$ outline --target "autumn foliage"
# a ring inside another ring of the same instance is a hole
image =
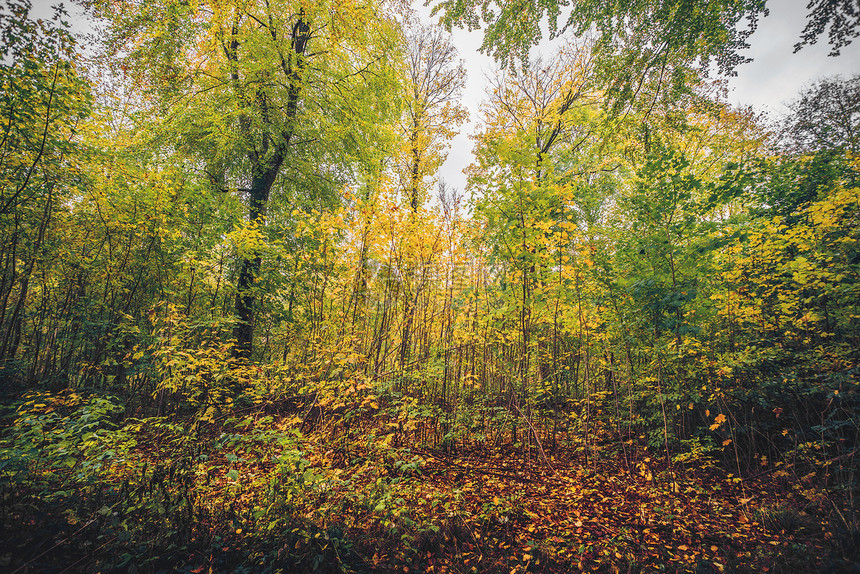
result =
[[[507,63],[487,85],[466,193],[437,179],[451,139],[468,115],[459,101],[465,73],[444,31],[426,27],[404,8],[366,0],[83,3],[101,25],[98,44],[85,54],[60,20],[33,21],[26,2],[13,0],[4,21],[0,139],[0,567],[15,572],[852,572],[859,560],[860,187],[856,115],[847,124],[834,100],[857,108],[858,78],[830,80],[810,86],[781,125],[725,103],[719,85],[701,76],[697,57],[731,64],[732,45],[653,53],[655,65],[625,59],[636,45],[634,31],[604,30],[604,36],[571,40],[556,55],[527,61],[513,57],[522,45],[499,46]],[[621,47],[607,44],[608,33],[630,40]]]

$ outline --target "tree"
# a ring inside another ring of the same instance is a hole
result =
[[[401,177],[411,209],[417,212],[427,192],[425,178],[432,175],[445,160],[447,143],[456,133],[456,127],[467,119],[468,112],[458,101],[465,84],[465,69],[449,36],[441,27],[431,27],[409,20],[405,26],[405,31],[407,75],[405,100],[406,112],[401,128],[407,145],[405,172]]]
[[[820,79],[804,89],[799,96],[790,106],[791,111],[785,122],[784,141],[789,150],[795,153],[812,154],[822,150],[848,151],[854,154],[860,153],[860,74],[846,79],[839,76]]]
[[[488,104],[477,149],[478,163],[470,169],[476,183],[505,175],[532,180],[536,185],[568,176],[559,158],[574,154],[592,144],[599,135],[594,118],[600,95],[594,83],[594,60],[591,45],[587,42],[580,45],[571,42],[565,46],[550,60],[536,59],[532,63],[515,66],[507,71],[501,69],[488,88]]]
[[[8,360],[15,359],[24,339],[27,304],[31,295],[34,273],[50,258],[50,254],[57,245],[53,239],[52,226],[55,219],[67,210],[83,181],[79,163],[86,154],[78,134],[80,124],[90,113],[92,101],[88,85],[81,76],[75,60],[75,42],[62,18],[66,15],[61,8],[56,9],[52,21],[30,19],[31,3],[25,0],[11,0],[0,13],[0,90],[3,121],[0,130],[0,368]]]
[[[816,200],[822,199],[841,185],[853,188],[858,180],[858,169],[852,160],[860,151],[860,75],[845,79],[838,76],[819,80],[806,87],[790,105],[790,112],[782,121],[775,139],[775,153],[768,160],[762,160],[756,174],[757,184],[755,188],[760,210],[771,215],[778,215],[792,222],[796,220],[799,209]]]
[[[309,169],[324,180],[332,172],[349,173],[339,167],[376,145],[384,145],[388,132],[377,128],[396,108],[384,94],[393,91],[396,80],[387,59],[396,53],[394,27],[375,2],[362,0],[309,5],[290,1],[178,2],[148,3],[138,6],[94,0],[88,4],[112,24],[108,47],[114,53],[126,53],[125,61],[169,120],[161,133],[176,137],[172,145],[197,160],[217,191],[233,190],[247,196],[249,225],[266,226],[273,189],[313,188],[301,183],[305,153],[317,154],[317,163]],[[240,254],[235,305],[237,321],[234,331],[239,356],[250,357],[259,302],[256,284],[263,263],[260,249]],[[284,167],[291,168],[285,180]]]
[[[441,27],[430,27],[408,19],[405,26],[407,78],[405,85],[405,113],[401,126],[405,148],[400,169],[400,178],[413,216],[417,215],[432,183],[424,180],[436,172],[446,158],[448,142],[456,133],[456,128],[467,118],[468,112],[458,101],[465,83],[465,70],[449,35]],[[406,253],[407,261],[403,276],[404,298],[404,312],[400,352],[401,368],[406,368],[411,356],[413,324],[416,304],[420,294],[418,286],[413,285],[417,269],[411,253]]]
[[[500,71],[489,87],[483,123],[476,139],[476,163],[469,167],[469,185],[473,191],[475,217],[480,223],[480,237],[499,276],[497,309],[489,319],[500,340],[486,341],[485,345],[497,344],[512,361],[507,399],[530,414],[532,396],[539,395],[546,404],[558,405],[560,381],[570,375],[577,384],[579,359],[573,372],[563,358],[565,341],[578,353],[585,348],[588,328],[583,329],[588,301],[583,301],[581,271],[587,259],[587,224],[580,227],[584,205],[591,201],[590,187],[599,177],[605,158],[598,149],[608,140],[600,126],[600,94],[594,83],[594,58],[590,43],[568,43],[553,58],[515,65]],[[583,360],[586,388],[590,377],[588,352]]]

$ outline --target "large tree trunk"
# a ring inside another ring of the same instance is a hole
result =
[[[233,335],[236,340],[234,355],[243,358],[250,358],[253,350],[253,335],[256,319],[257,295],[254,291],[254,284],[258,277],[261,266],[261,256],[255,252],[251,257],[246,257],[242,259],[238,281],[235,305],[238,321],[234,328]],[[277,154],[266,168],[258,169],[252,180],[250,195],[249,220],[255,222],[262,223],[265,217],[267,204],[271,189],[283,162],[282,154]]]

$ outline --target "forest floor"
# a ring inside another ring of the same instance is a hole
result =
[[[450,454],[438,449],[398,446],[406,437],[379,423],[339,435],[331,425],[301,434],[294,431],[305,424],[299,417],[260,415],[205,429],[191,442],[157,427],[137,426],[127,452],[105,468],[99,483],[47,496],[44,483],[33,482],[4,490],[0,552],[0,569],[9,572],[255,572],[328,571],[381,572],[719,572],[858,572],[860,565],[845,558],[852,547],[835,533],[826,498],[809,485],[793,484],[769,471],[752,480],[742,480],[710,464],[675,465],[669,472],[665,461],[641,449],[634,454],[594,442],[587,463],[582,445],[570,444],[540,450],[507,443],[471,442]]]

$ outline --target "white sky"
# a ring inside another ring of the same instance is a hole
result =
[[[839,74],[850,76],[860,72],[860,38],[843,50],[838,58],[827,57],[830,49],[826,36],[820,38],[817,44],[803,48],[799,53],[793,54],[793,46],[799,39],[806,22],[807,0],[770,0],[769,5],[770,15],[760,21],[758,28],[749,41],[751,48],[744,53],[754,61],[737,68],[737,76],[729,79],[730,88],[729,101],[735,105],[751,105],[756,109],[777,116],[785,114],[788,109],[783,105],[794,99],[802,87],[819,77]],[[495,69],[492,59],[477,52],[482,40],[482,31],[469,32],[455,29],[452,40],[466,63],[468,75],[463,102],[470,112],[470,123],[462,126],[460,134],[453,141],[448,158],[440,171],[440,178],[461,192],[465,189],[465,176],[461,171],[472,162],[472,142],[468,136],[474,131],[479,119],[479,108],[484,96],[485,75]],[[424,15],[429,15],[429,10],[420,7],[417,1],[416,8]],[[552,47],[547,44],[538,48],[549,54]]]

